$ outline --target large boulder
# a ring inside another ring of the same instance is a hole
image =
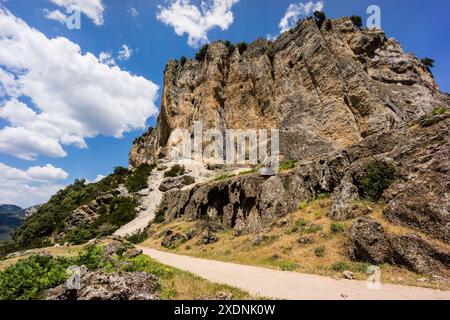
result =
[[[46,300],[154,300],[158,299],[157,293],[158,285],[158,277],[144,272],[122,272],[108,273],[101,271],[92,272],[88,271],[82,271],[80,281],[80,285],[78,289],[70,288],[65,284],[46,291]]]
[[[160,191],[164,192],[168,191],[172,189],[180,189],[184,187],[184,186],[191,185],[195,183],[195,178],[191,176],[187,175],[183,175],[185,176],[177,177],[169,177],[164,179],[160,185],[159,188]]]
[[[394,236],[390,240],[392,251],[392,263],[404,266],[413,271],[424,274],[433,274],[440,273],[444,270],[450,270],[450,255],[436,248],[418,236],[413,234],[406,234],[408,235]]]
[[[375,264],[380,264],[390,259],[391,253],[390,243],[382,225],[378,222],[370,218],[363,217],[358,219],[351,228],[349,252],[351,257],[355,260],[367,262]]]
[[[180,244],[186,240],[185,236],[179,233],[175,233],[171,230],[167,230],[164,235],[164,237],[162,240],[161,245],[166,248],[170,248],[178,244]]]

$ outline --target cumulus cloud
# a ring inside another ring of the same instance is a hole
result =
[[[208,43],[208,32],[213,28],[218,27],[222,30],[227,30],[234,20],[233,12],[231,10],[233,5],[240,1],[238,0],[204,0],[200,1],[200,5],[196,5],[190,0],[171,0],[169,6],[158,6],[159,11],[156,18],[165,24],[173,27],[177,35],[181,36],[188,34],[188,45],[192,47],[196,47],[203,43]]]
[[[86,139],[100,135],[111,136],[119,138],[126,132],[145,127],[147,119],[157,113],[155,102],[157,98],[158,86],[142,77],[136,76],[108,63],[104,56],[98,58],[90,53],[83,53],[78,45],[63,37],[50,39],[38,30],[31,28],[23,21],[4,9],[0,9],[0,47],[6,49],[0,50],[0,117],[7,120],[9,124],[0,130],[0,151],[29,161],[40,155],[55,157],[65,157],[64,145],[73,145],[79,148],[87,148]]]
[[[299,19],[303,17],[309,16],[316,11],[322,11],[324,7],[324,2],[322,1],[312,2],[314,1],[310,1],[305,3],[291,4],[288,8],[285,14],[279,23],[280,33],[282,33],[294,27]]]
[[[129,60],[133,52],[133,50],[126,45],[124,43],[118,53],[118,59],[121,60]]]
[[[66,23],[67,19],[67,16],[59,10],[57,10],[49,11],[48,9],[44,9],[44,14],[47,19],[53,20],[57,21],[61,23]]]
[[[131,16],[136,17],[140,14],[139,13],[136,8],[132,7],[129,7],[128,11]]]
[[[99,59],[100,63],[101,63],[105,64],[109,66],[114,66],[116,65],[116,61],[115,60],[112,56],[110,52],[101,52],[99,55]]]
[[[0,203],[6,203],[15,204],[23,207],[27,207],[46,202],[51,196],[64,187],[58,182],[67,179],[69,175],[63,169],[57,168],[50,164],[43,167],[37,166],[28,168],[27,170],[23,170],[11,167],[0,162]]]
[[[104,24],[104,20],[103,15],[105,9],[102,0],[49,0],[53,3],[58,6],[67,10],[73,9],[77,9],[91,19],[95,24],[100,26]],[[64,15],[64,22],[66,19],[66,15],[58,10],[58,12],[53,11],[47,13],[50,14],[45,16],[51,19],[60,21]]]

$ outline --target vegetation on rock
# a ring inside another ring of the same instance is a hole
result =
[[[363,177],[357,181],[357,185],[360,191],[360,194],[364,197],[375,201],[379,200],[382,196],[384,191],[394,182],[395,178],[396,169],[394,165],[390,163],[384,161],[378,160],[374,160],[366,166]]]

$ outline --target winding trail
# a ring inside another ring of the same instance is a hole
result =
[[[164,172],[160,171],[154,170],[150,175],[148,179],[148,188],[140,192],[143,196],[140,200],[139,206],[141,210],[138,215],[135,219],[119,228],[114,234],[123,237],[135,233],[136,231],[145,229],[150,221],[154,219],[156,210],[160,203],[163,197],[163,193],[158,188],[164,178]]]
[[[339,280],[321,276],[281,271],[251,266],[202,259],[168,253],[144,247],[140,247],[146,255],[162,263],[194,274],[210,281],[228,285],[242,289],[255,296],[269,297],[277,299],[298,300],[408,300],[416,299],[423,300],[450,300],[450,291],[444,291],[422,288],[388,284],[383,284],[380,290],[368,290],[366,281],[350,280]]]

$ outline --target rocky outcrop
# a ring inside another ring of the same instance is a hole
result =
[[[46,300],[154,300],[158,299],[156,292],[158,288],[158,277],[144,272],[119,272],[109,273],[102,271],[91,272],[84,269],[81,273],[80,286],[78,289],[70,288],[65,284],[46,291]]]
[[[286,158],[303,159],[343,149],[360,141],[371,134],[400,127],[409,122],[430,114],[434,108],[448,105],[448,97],[440,92],[432,76],[414,55],[405,53],[397,41],[386,36],[382,30],[357,29],[348,17],[335,20],[327,20],[320,29],[313,19],[303,20],[296,28],[284,33],[273,42],[261,38],[248,45],[248,50],[240,50],[223,42],[216,42],[209,45],[205,57],[200,61],[169,61],[165,70],[161,109],[156,129],[152,129],[134,143],[130,155],[130,165],[134,166],[165,156],[176,141],[170,141],[169,137],[176,128],[187,129],[192,133],[194,121],[202,121],[203,129],[214,128],[223,131],[227,129],[276,128],[281,130],[281,152]]]
[[[89,204],[83,205],[73,211],[70,215],[65,224],[65,227],[63,232],[64,234],[76,228],[82,227],[86,227],[90,226],[93,222],[97,220],[99,216],[99,210],[102,206],[106,206],[110,204],[114,197],[111,193],[105,193],[100,196],[96,199],[90,202]]]
[[[403,266],[414,272],[425,274],[438,274],[450,269],[450,254],[439,249],[415,234],[395,235],[388,234],[384,229],[380,223],[370,218],[359,218],[353,225],[351,229],[348,250],[349,248],[349,255],[353,260],[367,262],[374,264],[388,263]]]
[[[349,249],[350,257],[358,261],[368,262],[374,264],[380,264],[390,260],[391,254],[391,249],[389,240],[381,224],[373,219],[367,218],[360,218],[353,224],[350,234],[350,245]]]
[[[184,187],[185,186],[191,185],[195,183],[195,178],[191,176],[187,175],[183,175],[185,176],[177,177],[169,177],[164,179],[160,185],[159,188],[160,191],[165,192],[172,189],[180,189]]]

